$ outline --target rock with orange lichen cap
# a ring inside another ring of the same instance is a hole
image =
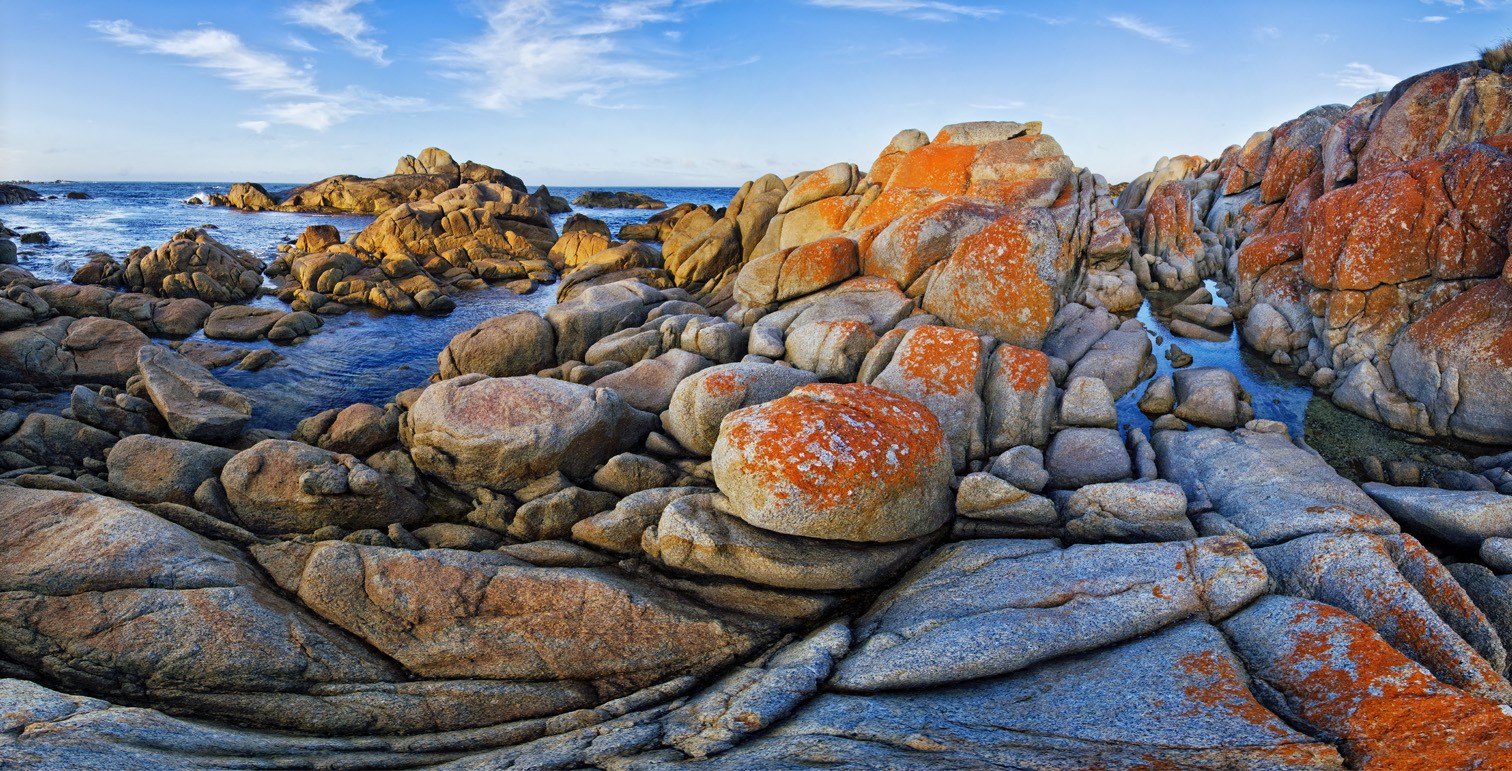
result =
[[[966,328],[1018,346],[1040,348],[1060,303],[1059,290],[1065,271],[1060,262],[1064,250],[1053,219],[1042,209],[1011,210],[986,227],[963,239],[934,277],[923,297],[923,308],[952,326]]]
[[[936,686],[1011,673],[1051,659],[1092,650],[1143,635],[1195,616],[1218,622],[1266,591],[1266,569],[1244,543],[1231,536],[1170,543],[1083,545],[1060,550],[1053,541],[1011,540],[972,540],[943,547],[914,568],[854,624],[858,644],[840,665],[830,685],[838,690],[860,692]]]
[[[791,535],[854,541],[900,541],[935,532],[949,519],[952,477],[948,447],[937,419],[924,405],[867,385],[814,384],[798,388],[786,397],[728,414],[713,452],[714,479],[730,501],[732,514],[757,527]]]
[[[958,471],[965,468],[968,461],[985,457],[985,406],[981,396],[986,379],[987,361],[985,340],[971,331],[935,325],[921,325],[908,330],[893,330],[887,335],[897,337],[896,345],[873,378],[865,382],[919,402],[930,408],[939,421],[949,443],[954,467]],[[881,352],[884,347],[880,342],[873,350]]]
[[[787,191],[778,206],[777,213],[784,214],[825,198],[848,195],[853,192],[860,179],[860,173],[854,164],[841,162],[834,164],[809,174]]]
[[[953,197],[926,206],[897,219],[880,232],[861,255],[861,269],[864,274],[892,279],[905,288],[909,287],[933,265],[950,257],[966,238],[980,231],[1007,213],[1004,209],[967,198]]]
[[[1404,163],[1445,148],[1512,131],[1512,74],[1484,70],[1478,62],[1467,62],[1437,69],[1408,78],[1391,90],[1373,118],[1369,137],[1358,156],[1359,178],[1362,182]]]
[[[837,236],[762,256],[743,265],[735,281],[734,294],[736,301],[748,307],[758,307],[802,297],[852,277],[859,269],[856,245],[851,239]]]
[[[764,403],[785,396],[795,388],[817,382],[818,375],[803,369],[774,364],[752,363],[731,363],[708,368],[692,375],[680,382],[673,394],[671,406],[661,417],[663,426],[683,447],[698,455],[709,455],[717,441],[721,423],[725,416],[738,409]]]
[[[1058,390],[1051,373],[1049,357],[1044,352],[1001,343],[989,359],[984,395],[987,413],[986,436],[989,452],[996,453],[1021,445],[1042,446],[1048,441],[1055,413]]]
[[[918,129],[906,129],[895,135],[873,163],[864,181],[873,184],[886,185],[901,160],[910,152],[930,143],[928,136]]]
[[[1512,388],[1512,286],[1504,279],[1492,279],[1462,294],[1406,328],[1392,352],[1390,363],[1398,387],[1410,398],[1426,406],[1434,431],[1473,441],[1495,444],[1512,443],[1512,404],[1504,397]]]
[[[1348,108],[1338,103],[1316,107],[1272,130],[1273,139],[1261,184],[1261,203],[1272,203],[1284,200],[1295,185],[1321,169],[1324,135],[1335,122],[1344,116]]]
[[[1254,678],[1265,685],[1258,690],[1265,704],[1295,725],[1342,740],[1344,754],[1354,768],[1406,770],[1423,768],[1467,770],[1512,767],[1512,717],[1502,705],[1443,683],[1395,649],[1367,625],[1341,609],[1301,599],[1269,595],[1220,625]]]

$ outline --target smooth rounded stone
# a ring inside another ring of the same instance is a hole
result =
[[[1166,358],[1170,361],[1173,368],[1180,369],[1190,366],[1194,361],[1193,357],[1173,341],[1166,351]]]
[[[172,338],[183,338],[191,336],[202,328],[213,310],[212,306],[197,298],[181,298],[166,302],[156,308],[152,318],[152,325],[160,336]]]
[[[725,754],[702,763],[714,769],[796,768],[877,769],[985,768],[1042,769],[1268,769],[1301,768],[1340,771],[1345,767],[1337,750],[1325,741],[1310,739],[1267,710],[1251,692],[1250,679],[1218,630],[1202,621],[1189,621],[1123,644],[1051,662],[1007,676],[974,681],[943,689],[905,690],[859,695],[825,692],[798,708],[795,714]]]
[[[1248,428],[1232,431],[1210,428],[1156,431],[1151,440],[1164,479],[1181,484],[1191,505],[1213,510],[1227,526],[1238,529],[1253,546],[1267,546],[1310,534],[1333,532],[1400,533],[1400,527],[1359,487],[1340,476],[1323,458],[1294,444],[1284,431],[1256,431]]]
[[[1183,303],[1171,309],[1174,317],[1211,329],[1218,329],[1232,325],[1234,321],[1233,315],[1226,307],[1214,305],[1210,303]]]
[[[169,502],[193,507],[195,491],[208,479],[218,479],[223,468],[237,454],[233,450],[187,441],[141,434],[127,437],[114,444],[106,458],[111,494],[118,498],[145,503]]]
[[[673,349],[653,358],[640,361],[623,370],[609,374],[594,381],[594,387],[614,390],[629,404],[637,409],[658,414],[669,408],[676,389],[683,380],[697,371],[711,366],[713,362],[695,353],[680,349]]]
[[[1267,596],[1220,625],[1254,680],[1265,683],[1266,704],[1289,722],[1340,739],[1355,768],[1420,768],[1427,758],[1436,766],[1459,768],[1492,768],[1512,764],[1512,718],[1498,702],[1474,696],[1438,680],[1349,613],[1321,603],[1281,596]]]
[[[1120,481],[1133,477],[1132,461],[1116,428],[1066,428],[1055,434],[1046,451],[1046,468],[1050,476],[1049,486],[1058,489],[1074,489],[1091,484]]]
[[[696,495],[678,498],[664,509],[656,524],[643,533],[641,546],[647,555],[673,570],[735,578],[761,585],[817,591],[840,591],[860,589],[885,583],[929,545],[927,537],[882,544],[871,544],[783,535],[752,526],[719,510],[727,506],[714,495]]]
[[[502,538],[499,534],[483,528],[464,524],[450,523],[437,523],[413,530],[412,535],[424,544],[425,548],[436,549],[452,549],[474,551],[492,549],[500,545]]]
[[[943,547],[914,568],[855,623],[857,646],[837,669],[830,686],[840,691],[864,692],[945,685],[975,678],[1008,674],[1045,661],[1139,637],[1195,615],[1216,623],[1267,591],[1267,570],[1247,547],[1235,538],[1205,538],[1192,541],[1157,544],[1078,545],[1059,550],[1051,540],[974,540]]]
[[[1199,536],[1186,515],[1187,499],[1180,486],[1169,482],[1148,482],[1099,484],[1082,487],[1070,496],[1065,505],[1063,513],[1065,531],[1070,540],[1090,543],[1113,542],[1155,542],[1193,540]]]
[[[785,646],[763,662],[749,664],[729,673],[688,703],[668,714],[663,720],[662,741],[694,758],[706,758],[732,748],[790,714],[816,693],[839,659],[849,650],[851,638],[850,630],[845,618],[830,623]]]
[[[380,528],[394,522],[409,525],[425,516],[422,502],[389,476],[354,459],[294,441],[269,439],[235,455],[225,466],[220,475],[229,503],[244,527],[256,533],[268,535],[293,532],[311,532],[323,526],[335,525],[349,529]]]
[[[1101,307],[1094,309],[1078,303],[1070,303],[1060,309],[1054,318],[1043,348],[1046,354],[1063,360],[1073,365],[1108,333],[1118,328],[1120,323],[1119,318]]]
[[[803,369],[773,364],[734,363],[714,366],[697,372],[680,382],[673,394],[670,406],[660,419],[667,432],[689,451],[706,457],[712,452],[724,417],[735,410],[760,404],[785,396],[795,388],[818,381],[818,375]]]
[[[482,488],[511,491],[557,469],[573,479],[586,479],[604,460],[637,444],[654,426],[655,417],[631,407],[613,391],[531,376],[508,378],[478,379],[467,377],[445,381],[429,386],[409,410],[400,431],[418,469],[451,485],[465,489]]]
[[[661,300],[659,292],[634,282],[619,282],[589,288],[573,299],[551,306],[543,315],[553,328],[556,338],[556,360],[560,362],[582,360],[589,347],[602,338],[618,330],[644,323],[649,292],[655,292],[657,301]]]
[[[732,514],[759,528],[790,535],[857,541],[902,541],[932,533],[949,521],[952,474],[948,449],[936,418],[925,406],[870,386],[817,384],[800,387],[781,399],[732,412],[725,419],[713,453],[713,473],[719,489],[729,498]]]
[[[471,329],[455,335],[437,358],[441,379],[448,379],[472,372],[492,377],[509,377],[533,374],[557,365],[555,331],[542,315],[529,311],[515,313],[486,320]]]
[[[1103,381],[1115,399],[1120,398],[1134,388],[1138,383],[1154,374],[1156,368],[1155,361],[1151,355],[1152,347],[1147,330],[1137,319],[1131,319],[1118,328],[1107,333],[1084,354],[1071,369],[1068,378],[1095,377]]]
[[[1189,429],[1189,425],[1184,421],[1172,415],[1167,414],[1156,417],[1152,422],[1151,430],[1153,435],[1155,432],[1166,431],[1185,431]]]
[[[592,482],[595,487],[622,497],[653,488],[663,488],[671,486],[681,477],[681,472],[670,466],[647,456],[633,453],[623,453],[610,459],[593,475]]]
[[[1498,574],[1507,574],[1512,573],[1512,538],[1497,536],[1485,538],[1479,548],[1479,556],[1483,562]]]
[[[664,487],[645,490],[628,495],[620,500],[611,511],[593,515],[572,525],[571,537],[575,540],[615,554],[628,555],[641,553],[641,534],[657,522],[663,510],[674,501],[689,495],[714,492],[710,487]]]
[[[138,369],[148,396],[175,436],[191,441],[221,443],[233,441],[240,436],[251,416],[253,402],[234,389],[223,384],[206,370],[180,354],[158,346],[142,346],[137,355]]]
[[[322,326],[323,322],[320,317],[307,311],[296,311],[285,315],[278,319],[267,332],[267,338],[271,341],[277,343],[289,343],[312,334]]]
[[[558,470],[533,480],[517,490],[514,494],[515,498],[522,502],[528,502],[573,487],[573,482]]]
[[[1175,390],[1174,381],[1171,375],[1164,374],[1150,381],[1144,393],[1139,400],[1137,405],[1141,412],[1149,416],[1162,416],[1170,413],[1175,408]]]
[[[1215,367],[1202,367],[1177,371],[1173,376],[1177,405],[1173,413],[1177,417],[1190,423],[1221,428],[1232,428],[1244,425],[1255,417],[1249,402],[1249,396],[1240,385],[1236,376],[1228,370]]]
[[[69,408],[72,412],[73,418],[88,425],[117,434],[143,434],[160,432],[163,427],[163,420],[149,401],[113,390],[109,385],[96,392],[84,386],[75,386],[70,393]]]
[[[277,309],[235,305],[225,305],[215,309],[205,321],[204,330],[206,338],[242,341],[255,341],[267,337],[270,330],[287,314]]]
[[[988,472],[1018,488],[1033,493],[1038,493],[1044,490],[1050,479],[1049,472],[1045,470],[1043,453],[1036,447],[1024,445],[1009,450],[996,457],[988,468]]]
[[[1512,687],[1502,674],[1508,660],[1506,649],[1487,619],[1440,562],[1409,535],[1384,536],[1367,533],[1315,534],[1255,551],[1271,575],[1274,592],[1323,602],[1349,613],[1370,625],[1396,648],[1434,673],[1436,678],[1475,694],[1504,702],[1512,698]]]
[[[855,378],[866,355],[878,341],[877,336],[868,325],[860,321],[847,319],[834,321],[819,321],[792,327],[784,341],[786,358],[793,366],[813,372],[821,379],[849,381]]]
[[[314,445],[333,452],[364,457],[371,455],[396,442],[398,438],[399,411],[392,409],[385,409],[373,404],[357,403],[338,410],[332,409],[300,422],[292,436],[294,440]]]
[[[921,307],[952,326],[964,328],[1027,348],[1041,348],[1060,301],[1059,286],[1066,270],[1060,255],[1062,247],[1055,219],[1043,208],[1001,209],[993,222],[978,232],[965,236],[933,275],[924,294]]]
[[[508,528],[509,535],[522,541],[550,540],[564,538],[570,535],[574,524],[592,515],[612,509],[618,501],[618,497],[610,493],[586,490],[576,487],[570,487],[533,499],[520,506]]]
[[[1118,418],[1112,395],[1104,382],[1097,378],[1077,377],[1069,381],[1062,397],[1059,410],[1059,421],[1061,425],[1074,427],[1117,428]]]
[[[1378,504],[1409,531],[1423,537],[1428,537],[1459,547],[1474,549],[1480,548],[1482,542],[1494,537],[1512,537],[1512,498],[1495,492],[1462,491],[1415,487],[1398,487],[1369,481],[1361,487]]]
[[[1055,505],[1048,499],[1025,491],[990,473],[978,472],[963,477],[957,489],[956,504],[956,513],[962,517],[1024,525],[1048,526],[1058,524],[1059,518]]]
[[[776,633],[770,626],[732,615],[726,617],[669,592],[600,568],[537,568],[500,553],[451,550],[409,551],[331,542],[310,545],[288,542],[253,548],[253,554],[285,589],[295,593],[306,608],[355,634],[420,677],[592,683],[600,699],[618,697],[673,677],[714,673],[774,640]],[[467,613],[457,613],[458,598],[467,598]]]
[[[509,544],[498,547],[498,551],[510,557],[527,562],[538,567],[557,567],[562,568],[585,567],[600,567],[614,563],[617,559],[567,541],[557,540],[544,540],[520,544]]]

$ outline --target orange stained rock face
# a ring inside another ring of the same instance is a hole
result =
[[[863,228],[887,224],[903,216],[923,208],[944,198],[942,194],[927,188],[901,188],[889,186],[862,212],[857,225]]]
[[[1013,344],[1039,347],[1055,313],[1055,289],[1037,273],[1042,259],[1055,256],[1039,254],[1040,250],[1059,245],[1043,243],[1046,239],[1031,233],[1029,221],[1021,211],[1001,218],[977,233],[965,238],[931,284],[925,295],[924,308],[952,325],[967,328]]]
[[[1321,197],[1309,208],[1304,227],[1304,275],[1311,284],[1321,288],[1344,289],[1370,289],[1383,283],[1398,283],[1427,276],[1431,268],[1426,248],[1428,225],[1421,185],[1405,172],[1397,172],[1333,191]]]
[[[699,383],[699,387],[707,394],[712,397],[724,397],[744,393],[750,383],[758,378],[759,374],[738,370],[722,370],[708,375],[702,378]]]
[[[859,268],[856,243],[846,237],[832,237],[801,246],[792,251],[782,265],[778,282],[778,299],[788,299],[820,289],[845,279],[855,274]]]
[[[911,151],[899,163],[889,181],[888,188],[925,188],[944,195],[960,195],[965,192],[971,178],[970,170],[980,151],[980,146],[962,145],[930,144]]]
[[[818,215],[820,221],[828,228],[835,231],[842,229],[858,201],[854,196],[832,196],[811,203],[801,208],[806,209],[812,208]]]
[[[952,395],[973,392],[977,389],[976,379],[981,369],[981,339],[972,332],[951,327],[924,325],[909,331],[900,345],[895,360],[903,373],[924,385],[924,395]]]
[[[1289,652],[1273,664],[1277,677],[1267,677],[1310,724],[1345,739],[1345,754],[1358,768],[1385,771],[1432,768],[1442,770],[1512,768],[1512,717],[1497,703],[1471,695],[1440,682],[1380,638],[1369,627],[1346,612],[1314,602],[1292,622],[1301,627]]]
[[[765,481],[768,494],[776,501],[804,506],[821,513],[845,507],[854,500],[856,481],[869,487],[916,486],[923,480],[922,474],[948,456],[943,432],[934,414],[923,405],[875,387],[856,384],[810,384],[774,401],[735,411],[726,417],[721,440],[738,453],[743,471]]]
[[[905,287],[910,285],[931,266],[949,257],[963,233],[979,230],[991,221],[1003,215],[1007,211],[973,199],[951,197],[930,204],[896,220],[871,241],[861,266],[862,272],[870,275],[886,277]]]
[[[1408,339],[1425,351],[1455,350],[1470,358],[1499,367],[1512,366],[1512,286],[1502,280],[1490,280],[1465,292],[1408,327],[1404,339]]]
[[[1024,348],[1006,343],[999,346],[994,353],[997,368],[992,375],[1009,383],[1016,392],[1036,392],[1048,385],[1051,377],[1048,355],[1039,350]]]
[[[1272,268],[1300,257],[1302,248],[1302,235],[1297,232],[1283,232],[1276,234],[1258,235],[1247,238],[1236,253],[1238,273],[1241,281],[1253,281]]]
[[[1178,716],[1199,716],[1205,713],[1224,714],[1262,728],[1278,737],[1287,737],[1293,735],[1280,719],[1260,704],[1244,684],[1235,662],[1210,649],[1180,657],[1173,664],[1179,670],[1201,679],[1201,683],[1187,686],[1183,689],[1185,697],[1198,706]]]

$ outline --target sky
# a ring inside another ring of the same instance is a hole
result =
[[[0,0],[0,179],[308,182],[341,172],[375,176],[391,172],[397,158],[429,146],[507,170],[535,186],[733,186],[768,172],[784,175],[848,160],[866,168],[897,131],[974,120],[1041,120],[1075,162],[1117,183],[1147,170],[1164,154],[1209,156],[1319,104],[1351,102],[1413,74],[1475,57],[1477,49],[1512,34],[1510,0],[1429,0],[1169,2],[942,0],[215,0],[133,2]]]

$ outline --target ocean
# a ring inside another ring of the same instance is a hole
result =
[[[425,384],[437,368],[436,357],[452,337],[489,318],[524,310],[542,311],[554,303],[556,285],[548,285],[522,297],[500,287],[460,293],[455,311],[444,316],[393,315],[358,307],[346,315],[325,318],[325,326],[305,342],[293,346],[219,341],[226,345],[277,349],[285,361],[256,373],[219,369],[216,375],[255,400],[252,427],[290,430],[302,418],[326,409],[361,402],[384,403],[399,391]],[[19,245],[19,264],[40,277],[65,282],[92,252],[106,252],[120,259],[137,246],[157,246],[185,228],[214,225],[214,238],[271,262],[281,242],[295,238],[307,225],[334,224],[345,238],[371,223],[373,216],[250,212],[182,203],[190,196],[229,191],[228,183],[79,182],[25,185],[54,200],[0,207],[0,222],[16,231],[45,230],[53,240],[46,246]],[[724,207],[737,188],[628,188],[674,205],[684,202]],[[578,209],[581,213],[605,221],[614,233],[623,224],[645,222],[656,210]],[[589,188],[551,187],[552,192],[572,200]],[[250,304],[288,309],[275,298],[267,295]],[[62,196],[71,191],[84,191],[93,198],[73,201]],[[293,184],[265,183],[268,190],[283,190]],[[559,228],[570,214],[553,216]],[[203,332],[189,339],[203,340]]]

